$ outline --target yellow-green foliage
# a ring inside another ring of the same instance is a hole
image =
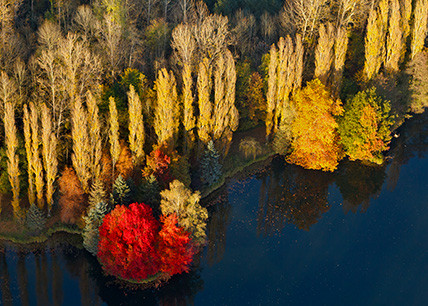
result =
[[[179,104],[176,86],[176,81],[172,71],[169,72],[165,69],[160,69],[156,82],[157,103],[154,116],[154,129],[158,139],[158,144],[166,145],[168,149],[172,150],[174,149],[179,127]]]
[[[144,157],[144,145],[145,137],[144,124],[142,110],[142,104],[138,95],[135,91],[134,86],[130,85],[128,95],[129,126],[129,147],[134,157],[134,163],[139,164]]]
[[[339,121],[339,131],[342,143],[346,153],[351,160],[365,160],[377,163],[382,163],[383,159],[382,152],[387,149],[391,137],[391,133],[390,129],[393,121],[390,115],[390,105],[389,101],[384,101],[376,95],[374,87],[371,89],[357,93],[353,98],[348,100],[345,106],[345,114]]]
[[[200,197],[199,191],[192,193],[184,184],[177,180],[170,183],[170,188],[162,191],[161,195],[162,198],[160,207],[163,215],[167,216],[174,213],[177,215],[179,225],[191,233],[194,241],[200,244],[204,243],[206,238],[206,234],[205,232],[208,215],[207,209],[202,207],[199,203]]]

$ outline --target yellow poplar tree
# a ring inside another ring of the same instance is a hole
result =
[[[220,151],[227,155],[228,149],[232,136],[232,132],[237,130],[239,118],[239,114],[235,106],[235,92],[236,76],[235,65],[232,54],[227,50],[224,55],[219,56],[216,63],[216,69],[214,75],[214,101],[212,117],[212,134],[215,141],[219,140],[222,144]]]
[[[164,68],[160,70],[155,84],[157,96],[157,104],[155,109],[154,124],[154,129],[158,139],[158,144],[165,144],[170,150],[174,150],[179,126],[179,106],[175,78],[172,72],[169,72]]]
[[[412,34],[411,45],[411,60],[420,52],[421,52],[424,46],[424,42],[427,35],[428,10],[428,0],[416,0],[415,2],[414,17],[414,21]]]
[[[412,0],[400,0],[401,21],[402,28],[403,34],[403,50],[407,49],[406,48],[406,44],[407,40],[411,33],[410,23],[411,19],[412,9]]]
[[[19,194],[20,190],[19,177],[20,172],[19,169],[19,158],[17,153],[18,145],[17,131],[15,121],[15,111],[13,106],[11,102],[6,102],[4,106],[4,118],[5,140],[7,163],[7,170],[12,191],[13,196],[12,203],[13,211],[15,219],[20,219],[22,216],[21,210],[19,204]]]
[[[333,63],[334,55],[335,33],[335,29],[333,25],[329,22],[325,25],[321,24],[319,28],[319,34],[318,43],[315,52],[315,78],[318,78],[326,86],[328,80],[330,71]]]
[[[28,166],[28,171],[27,169],[28,177],[28,198],[30,205],[34,204],[36,199],[34,187],[34,176],[32,162],[33,161],[32,156],[32,143],[30,122],[30,118],[27,105],[25,103],[24,108],[23,118],[24,130],[24,137],[26,154]]]
[[[388,0],[380,0],[377,8],[370,11],[366,30],[365,47],[365,53],[364,76],[366,81],[370,80],[378,73],[385,58],[385,40],[387,28],[388,10]]]
[[[403,33],[401,18],[400,5],[399,0],[391,0],[390,6],[390,10],[389,25],[388,34],[386,44],[386,49],[385,70],[389,73],[395,73],[399,71],[399,67],[400,59],[402,59],[404,51],[405,51],[403,41],[404,40]]]
[[[73,166],[81,184],[84,191],[89,193],[89,180],[91,179],[90,166],[90,149],[89,151],[90,144],[88,132],[88,122],[87,113],[84,108],[80,99],[81,98],[76,98],[73,106],[72,113],[72,129],[73,149],[72,160]]]
[[[48,209],[48,213],[50,214],[52,208],[53,200],[53,195],[55,190],[54,185],[57,175],[58,167],[57,146],[58,142],[54,130],[52,123],[52,117],[49,109],[46,104],[42,104],[41,112],[42,134],[42,150],[43,162],[45,171],[46,187],[46,198]]]
[[[89,90],[86,101],[88,113],[88,127],[90,143],[89,151],[90,163],[90,170],[93,182],[99,178],[101,171],[101,167],[100,165],[102,154],[101,124],[99,118],[99,111],[97,103],[97,100]]]
[[[183,107],[183,124],[185,132],[185,151],[188,152],[191,150],[195,139],[194,130],[196,126],[196,119],[194,114],[194,110],[193,101],[194,101],[192,87],[193,89],[193,84],[192,73],[191,68],[189,64],[184,64],[182,75],[183,87],[182,91]]]
[[[110,152],[112,160],[113,178],[114,176],[114,171],[116,163],[118,160],[121,152],[119,138],[119,130],[118,115],[116,105],[116,103],[113,97],[110,97],[109,100],[109,127],[110,125],[109,132]]]
[[[347,31],[345,27],[340,27],[337,29],[334,48],[334,56],[333,69],[331,81],[332,94],[336,97],[339,95],[341,89],[343,72],[346,59],[346,54],[348,47],[348,35]]]
[[[197,123],[199,139],[204,143],[208,143],[211,138],[210,135],[212,120],[211,122],[212,112],[212,106],[210,102],[210,98],[212,87],[211,76],[211,72],[209,68],[209,62],[207,58],[203,58],[205,59],[199,63],[199,66],[197,82],[198,102],[199,112],[198,123]]]
[[[34,103],[30,103],[30,115],[31,137],[32,141],[31,142],[31,152],[32,162],[31,164],[34,176],[34,181],[36,189],[38,207],[42,210],[44,206],[43,195],[44,182],[43,179],[43,167],[42,162],[40,158],[39,139],[39,115]]]
[[[279,127],[284,133],[284,128],[291,123],[292,111],[289,101],[290,94],[296,91],[300,88],[302,80],[304,50],[301,36],[297,34],[294,43],[292,38],[288,35],[285,39],[281,37],[276,46],[272,45],[270,52],[268,79],[267,104],[266,131],[268,137],[272,132],[275,134]]]
[[[129,147],[134,157],[134,163],[140,163],[144,157],[144,150],[143,150],[145,138],[144,124],[143,117],[142,108],[142,104],[138,95],[135,91],[134,86],[130,85],[128,96],[129,125]]]

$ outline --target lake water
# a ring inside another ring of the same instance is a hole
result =
[[[244,180],[233,180],[225,187],[216,205],[210,206],[209,243],[189,274],[176,276],[166,285],[158,289],[132,291],[118,286],[114,280],[103,275],[97,262],[81,248],[78,237],[58,235],[43,245],[23,248],[4,243],[0,245],[0,305],[184,305],[188,304],[207,305],[428,305],[428,154],[428,117],[426,113],[409,121],[397,132],[399,136],[393,143],[388,164],[381,167],[371,167],[345,161],[334,174],[311,171],[285,164],[281,158],[274,159],[270,167]]]

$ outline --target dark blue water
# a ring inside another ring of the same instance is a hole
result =
[[[309,171],[286,164],[279,158],[274,160],[270,167],[246,179],[231,181],[220,195],[216,205],[210,206],[209,243],[190,274],[175,277],[165,286],[158,289],[133,291],[119,286],[110,278],[103,276],[96,261],[82,249],[78,237],[58,235],[42,246],[19,247],[4,243],[0,248],[0,300],[3,305],[157,305],[286,305],[428,305],[428,154],[428,115],[413,118],[398,131],[400,137],[393,142],[388,164],[380,167],[365,166],[358,163],[344,162],[334,174]]]

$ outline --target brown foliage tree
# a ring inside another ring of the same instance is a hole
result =
[[[60,212],[60,217],[62,222],[72,224],[78,224],[85,209],[85,194],[82,187],[80,182],[74,170],[70,167],[66,166],[62,173],[62,174],[58,181],[59,187],[61,195],[59,200]]]

